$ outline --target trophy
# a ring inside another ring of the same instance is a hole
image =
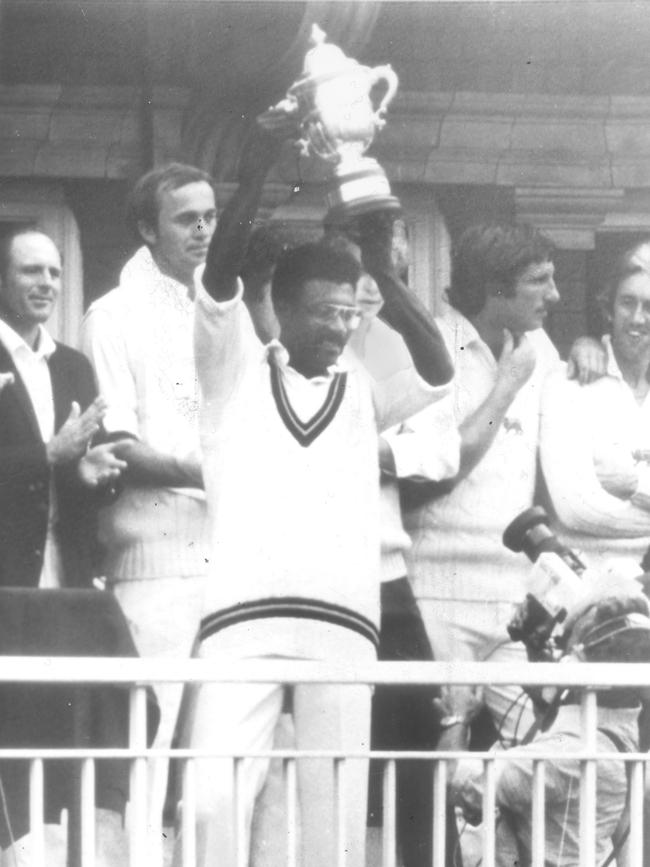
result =
[[[400,201],[392,195],[386,175],[376,160],[365,155],[377,131],[385,126],[385,113],[397,90],[398,78],[390,65],[369,68],[346,56],[339,47],[325,42],[326,34],[314,23],[310,38],[310,48],[305,57],[302,76],[293,84],[277,107],[300,118],[301,139],[297,142],[303,155],[314,154],[335,167],[326,195],[329,210],[325,221],[331,223],[344,223],[359,215],[378,210],[400,211]],[[376,110],[371,99],[371,91],[383,81],[386,90]]]

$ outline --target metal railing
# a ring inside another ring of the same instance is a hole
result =
[[[599,761],[624,761],[629,771],[629,867],[643,867],[643,807],[648,753],[596,750],[598,724],[596,691],[625,687],[647,688],[650,683],[650,666],[643,664],[519,664],[506,667],[496,663],[387,662],[339,667],[318,663],[271,660],[233,664],[218,672],[213,662],[201,660],[148,660],[144,659],[0,657],[0,683],[65,684],[122,684],[130,690],[129,747],[116,749],[0,749],[0,759],[27,759],[30,763],[30,827],[35,842],[30,867],[46,867],[43,837],[43,762],[54,759],[78,759],[81,764],[81,865],[87,867],[95,866],[95,762],[122,758],[130,761],[129,867],[147,865],[146,807],[147,803],[147,760],[168,756],[182,760],[183,809],[182,814],[183,866],[192,867],[196,862],[194,778],[196,763],[206,756],[231,759],[236,781],[244,756],[215,750],[209,753],[189,749],[161,750],[147,748],[147,686],[175,682],[198,684],[207,682],[303,684],[424,684],[552,686],[582,690],[581,714],[582,748],[570,757],[580,762],[580,867],[596,867],[597,766]],[[449,763],[467,756],[464,752],[389,751],[346,754],[329,750],[276,750],[250,754],[254,757],[283,759],[288,841],[287,867],[298,865],[295,824],[297,799],[296,764],[301,758],[331,758],[339,791],[347,760],[375,758],[384,761],[382,867],[398,867],[395,841],[396,761],[403,758],[434,762],[433,864],[445,865],[446,795]],[[532,812],[532,867],[545,867],[545,763],[567,756],[550,750],[536,753],[533,762]],[[483,823],[483,867],[495,864],[495,769],[506,757],[505,752],[472,752],[471,757],[484,762],[483,815],[491,819]],[[345,867],[345,847],[339,839],[337,867]],[[244,866],[248,861],[240,845],[239,863]],[[516,748],[506,756],[524,756]]]

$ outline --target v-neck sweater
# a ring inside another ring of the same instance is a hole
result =
[[[307,380],[289,366],[286,350],[275,341],[265,348],[257,338],[240,294],[230,301],[215,303],[200,286],[197,292],[195,350],[202,395],[201,436],[212,546],[202,629],[204,639],[226,627],[257,624],[271,618],[333,625],[351,629],[376,643],[379,613],[379,477],[376,435],[429,403],[436,391],[421,380],[410,363],[386,381],[377,382],[349,355],[344,369],[330,370],[325,376]],[[272,629],[276,638],[265,645],[267,653],[283,652],[281,633]],[[314,389],[318,396],[304,397]]]

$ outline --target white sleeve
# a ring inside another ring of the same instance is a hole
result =
[[[137,408],[138,404],[135,378],[129,363],[127,349],[122,325],[109,311],[91,306],[83,320],[81,335],[82,350],[89,359],[94,370],[99,393],[108,402],[108,409],[103,421],[104,427],[108,433],[125,432],[136,437],[140,435]]]
[[[569,530],[602,538],[621,537],[633,538],[650,534],[650,514],[629,502],[610,495],[603,489],[598,480],[591,451],[588,415],[584,410],[582,392],[583,387],[557,373],[547,380],[543,394],[540,443],[541,462],[551,500],[560,520]]]
[[[453,411],[453,401],[451,395],[451,384],[441,389],[442,394],[436,402],[408,420],[384,433],[383,437],[391,448],[395,465],[396,477],[425,481],[438,481],[454,477],[458,473],[461,441]]]
[[[381,320],[374,318],[368,333],[375,346],[375,353],[363,355],[363,363],[371,379],[374,406],[378,429],[380,433],[410,418],[445,394],[449,386],[430,386],[417,372],[405,342],[401,336]]]
[[[262,345],[255,333],[249,313],[242,299],[244,286],[238,281],[237,293],[233,298],[222,302],[215,301],[206,291],[201,284],[197,283],[195,311],[195,357],[198,377],[204,402],[213,409],[226,403],[235,395],[246,370],[255,357],[262,352]]]

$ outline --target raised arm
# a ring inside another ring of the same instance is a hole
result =
[[[393,218],[390,213],[380,211],[358,218],[359,240],[365,269],[375,280],[381,293],[384,303],[381,313],[382,318],[403,337],[419,374],[429,384],[435,386],[446,384],[453,377],[453,366],[441,335],[432,317],[414,293],[407,288],[398,275],[392,258]]]
[[[267,174],[278,158],[284,141],[296,131],[296,122],[281,109],[270,109],[259,117],[247,136],[239,159],[237,172],[238,186],[222,213],[209,247],[203,277],[203,285],[210,296],[219,303],[236,297],[237,283],[242,267]]]

